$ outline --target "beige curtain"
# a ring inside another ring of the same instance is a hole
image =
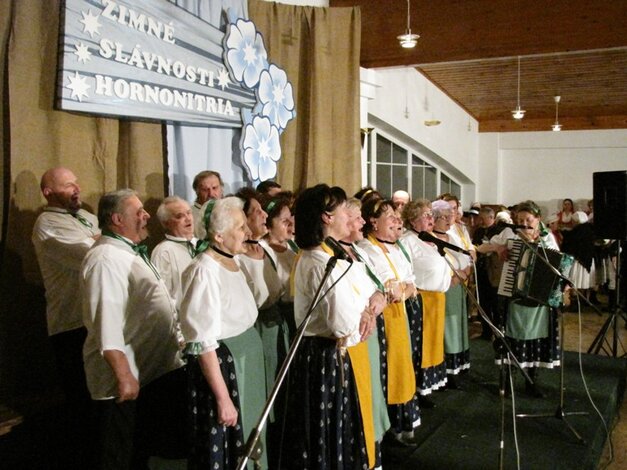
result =
[[[361,21],[359,8],[322,8],[293,6],[256,0],[249,0],[249,16],[262,34],[269,57],[272,61],[285,70],[294,88],[297,117],[287,125],[287,129],[281,137],[282,155],[279,165],[277,180],[286,188],[298,189],[322,182],[343,187],[349,193],[355,193],[360,187],[359,75]]]
[[[47,364],[45,338],[45,318],[39,272],[30,238],[33,225],[39,210],[45,202],[39,191],[39,180],[46,169],[57,166],[69,167],[78,176],[85,206],[95,212],[98,199],[104,192],[123,187],[131,187],[137,190],[154,214],[154,207],[164,191],[162,128],[160,124],[133,123],[54,110],[59,24],[59,0],[3,0],[0,9],[0,36],[2,40],[2,67],[0,75],[3,79],[2,108],[3,163],[2,170],[3,181],[2,206],[9,210],[4,215],[2,262],[2,294],[0,308],[0,398],[7,387],[15,386],[22,390],[29,374],[40,374],[54,368],[33,366],[33,361],[40,366]],[[38,382],[33,385],[45,390],[46,378],[38,376]]]

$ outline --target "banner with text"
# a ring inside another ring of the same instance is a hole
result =
[[[130,118],[182,122],[189,124],[228,127],[242,127],[242,113],[248,111],[255,105],[255,93],[232,81],[223,62],[223,45],[224,33],[193,15],[165,0],[66,0],[61,34],[57,105],[62,110],[83,112]]]

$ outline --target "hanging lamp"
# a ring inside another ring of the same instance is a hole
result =
[[[517,105],[515,110],[511,111],[512,113],[512,117],[517,120],[521,120],[524,116],[525,112],[525,110],[521,108],[520,101],[520,56],[518,56],[518,69],[517,92]]]
[[[412,34],[410,26],[410,0],[407,0],[407,27],[405,33],[396,37],[399,40],[400,44],[403,48],[413,48],[415,47],[420,36],[417,34]]]

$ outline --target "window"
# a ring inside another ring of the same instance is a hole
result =
[[[449,193],[454,195],[461,200],[461,186],[444,174],[441,174],[440,188],[440,194]]]
[[[396,189],[404,189],[408,187],[408,175],[407,154],[406,150],[378,134],[376,136],[376,188],[383,194],[389,197]],[[369,163],[375,160],[372,157]],[[369,178],[369,185],[371,183]]]
[[[461,193],[461,186],[446,175],[440,172],[436,167],[408,149],[390,140],[374,130],[368,134],[368,149],[365,168],[367,172],[366,184],[375,187],[386,197],[391,197],[394,191],[401,189],[408,191],[413,199],[422,198],[433,200],[442,192],[450,192],[460,197]]]

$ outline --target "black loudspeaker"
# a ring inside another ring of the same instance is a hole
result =
[[[593,208],[594,214],[593,223],[596,234],[598,238],[627,240],[627,170],[620,171],[598,172],[593,173]]]

